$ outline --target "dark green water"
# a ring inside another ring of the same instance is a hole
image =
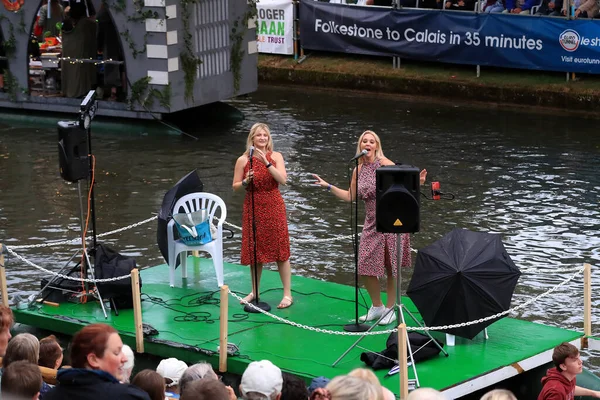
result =
[[[571,274],[552,272],[558,268],[574,268],[586,262],[599,266],[600,248],[598,199],[600,194],[600,141],[595,120],[530,113],[524,106],[523,111],[398,101],[390,97],[282,88],[262,88],[257,94],[231,102],[245,114],[246,120],[229,124],[213,124],[199,118],[183,121],[187,131],[200,139],[196,141],[180,136],[141,133],[139,128],[112,133],[102,132],[94,135],[93,144],[97,167],[96,207],[98,232],[105,232],[143,220],[157,212],[164,193],[184,174],[197,167],[206,190],[220,195],[228,206],[228,222],[240,226],[242,195],[231,192],[234,162],[243,151],[249,127],[258,120],[270,124],[276,149],[284,154],[290,183],[281,190],[287,203],[292,249],[292,266],[295,274],[351,284],[354,276],[351,239],[325,242],[319,240],[351,234],[349,206],[312,184],[310,173],[317,173],[333,184],[344,187],[349,175],[347,160],[354,155],[358,136],[368,128],[380,134],[385,152],[390,159],[428,169],[428,182],[440,180],[442,191],[455,193],[456,201],[421,201],[421,231],[412,236],[415,249],[430,244],[455,227],[500,233],[512,259],[528,273],[522,275],[512,300],[515,306],[554,287]],[[17,245],[75,238],[80,230],[77,186],[63,181],[58,173],[56,128],[0,125],[0,242]],[[574,281],[514,316],[532,321],[582,330],[583,280],[578,276]],[[152,223],[102,240],[125,254],[133,256],[142,267],[164,262],[156,246],[156,225]],[[32,268],[9,258],[9,292],[35,293],[42,275]],[[78,247],[69,246],[60,248],[23,250],[20,254],[40,265],[57,271]],[[226,242],[225,260],[239,263],[240,234]],[[594,269],[594,306],[600,301],[597,291],[600,274]],[[589,357],[588,366],[594,370],[599,358]],[[413,271],[405,271],[405,283]],[[600,321],[596,314],[593,319],[597,325]]]

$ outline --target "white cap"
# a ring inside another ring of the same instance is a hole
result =
[[[281,393],[283,381],[281,370],[267,359],[250,363],[243,374],[241,382],[241,389],[244,394],[247,393],[254,392],[262,394],[269,397],[273,394]]]
[[[166,386],[171,387],[179,384],[179,381],[184,372],[187,368],[187,364],[184,362],[175,358],[169,358],[161,361],[158,366],[156,370],[163,378],[172,380],[172,382]]]
[[[133,369],[134,365],[134,354],[132,350],[128,345],[124,344],[122,348],[122,352],[123,352],[127,359],[128,360],[124,363],[123,368],[129,370]]]

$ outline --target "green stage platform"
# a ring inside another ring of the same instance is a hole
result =
[[[551,349],[563,341],[577,342],[582,333],[504,317],[488,328],[489,340],[479,334],[473,341],[456,337],[456,346],[445,347],[450,356],[441,355],[416,365],[421,386],[444,390],[450,398],[457,398],[551,361]],[[182,282],[180,269],[176,270],[176,288],[170,288],[168,282],[168,266],[162,265],[141,270],[143,321],[158,330],[158,335],[145,338],[145,352],[161,357],[175,357],[190,363],[205,359],[218,368],[219,320],[219,294],[211,260],[201,258],[199,263],[188,260],[188,282]],[[360,354],[366,350],[383,351],[388,335],[368,336],[348,354],[335,367],[331,366],[355,341],[358,337],[326,334],[294,327],[261,314],[246,314],[235,297],[229,296],[229,342],[239,346],[239,355],[228,358],[228,372],[241,374],[249,362],[267,358],[284,370],[309,380],[317,376],[333,377],[365,365],[360,360]],[[354,287],[296,276],[292,280],[294,304],[283,311],[275,308],[283,296],[278,272],[265,269],[261,284],[261,299],[273,307],[272,314],[303,325],[338,331],[354,319]],[[14,309],[17,322],[69,335],[88,323],[105,322],[118,329],[125,343],[135,348],[133,310],[120,310],[118,317],[110,312],[106,320],[98,303],[79,304],[63,303],[58,306],[38,305],[32,309]],[[244,296],[251,290],[249,268],[237,265],[225,264],[225,282],[232,291]],[[383,385],[399,394],[398,375],[385,377],[387,370],[376,371]],[[418,316],[418,312],[408,298],[402,298],[407,308]],[[436,337],[444,341],[444,334],[434,333]],[[408,317],[407,326],[416,325]],[[409,379],[414,377],[409,366]],[[367,309],[361,305],[360,313]]]

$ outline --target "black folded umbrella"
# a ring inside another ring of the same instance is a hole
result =
[[[507,253],[498,234],[475,232],[464,229],[455,229],[442,238],[418,252],[415,268],[407,293],[417,307],[428,326],[451,325],[487,317],[509,309],[514,290],[521,273]],[[483,323],[447,330],[445,332],[470,339],[498,319],[494,319]]]
[[[165,260],[168,262],[168,245],[167,226],[169,221],[172,217],[172,210],[176,202],[182,197],[188,194],[203,191],[203,184],[198,175],[196,170],[189,173],[179,180],[165,195],[158,213],[157,236],[157,243],[162,254]]]

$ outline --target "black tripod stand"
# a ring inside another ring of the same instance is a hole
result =
[[[64,171],[61,164],[61,174],[65,179],[78,184],[78,192],[80,203],[81,233],[82,249],[77,251],[59,272],[60,273],[68,268],[70,262],[82,251],[82,259],[67,273],[68,277],[81,268],[81,275],[85,280],[88,276],[95,279],[94,268],[89,256],[94,254],[97,244],[97,238],[94,193],[95,179],[94,172],[95,168],[91,142],[91,123],[96,113],[98,105],[96,99],[96,92],[92,89],[80,104],[79,122],[59,122],[59,129],[74,130],[78,124],[79,132],[85,131],[87,149],[81,149],[74,145],[67,146],[62,139],[59,145],[60,155],[66,164],[64,168],[69,171]],[[92,228],[92,249],[88,250],[86,246],[87,220],[84,216],[84,207],[82,199],[81,182],[84,178],[89,180],[89,192],[88,197]],[[104,302],[97,287],[91,292],[89,283],[85,281],[83,285],[83,291],[78,293],[80,301],[85,302],[90,295],[99,299],[105,318],[107,318]],[[51,279],[33,299],[30,305],[49,287],[62,290],[61,285],[66,278],[59,278]],[[88,171],[81,167],[75,168],[69,164],[80,163],[87,160],[88,164]],[[87,153],[87,157],[81,157],[82,153]],[[44,299],[50,294],[48,292]],[[70,147],[67,152],[66,147]]]
[[[364,156],[367,152],[364,150],[355,156],[350,162],[355,161],[355,169],[356,173],[354,199],[354,216],[353,233],[354,255],[354,265],[355,269],[354,273],[355,277],[355,321],[356,322],[344,325],[343,330],[351,332],[364,332],[369,330],[369,325],[359,323],[358,309],[359,303],[359,294],[358,271],[358,252],[359,248],[358,227],[358,181],[359,175],[358,162],[360,157]],[[351,192],[354,188],[350,188]]]
[[[270,311],[271,309],[270,305],[265,302],[260,302],[259,297],[258,269],[257,260],[257,251],[256,228],[254,194],[255,188],[254,181],[254,177],[250,180],[249,189],[251,192],[251,210],[252,220],[253,264],[252,272],[254,278],[252,287],[254,298],[244,307],[244,311],[251,313],[258,313],[257,308],[266,311]],[[254,146],[250,147],[249,155],[250,171],[253,171],[253,158]]]

